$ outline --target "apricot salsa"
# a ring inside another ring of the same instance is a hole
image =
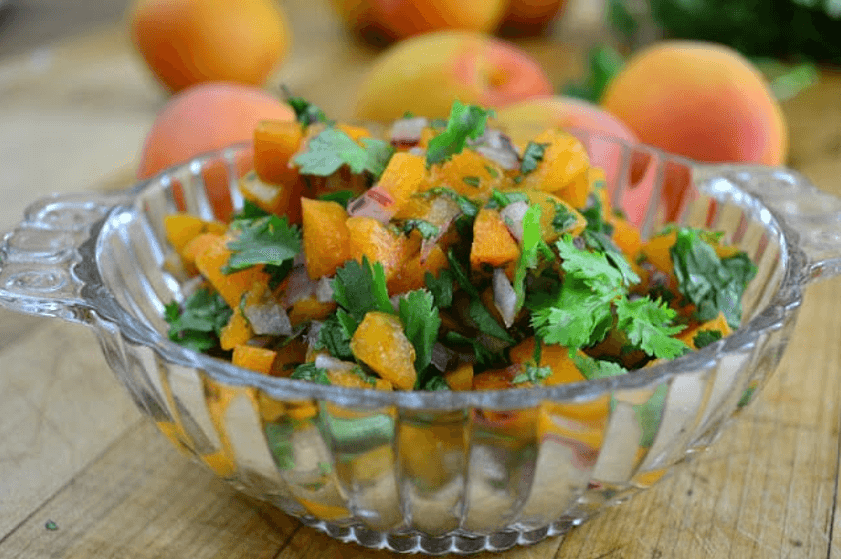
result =
[[[254,169],[239,181],[245,205],[228,223],[208,222],[182,212],[166,217],[165,229],[175,254],[167,266],[184,281],[184,301],[167,304],[165,314],[172,341],[265,374],[327,384],[385,390],[481,390],[551,385],[628,373],[660,360],[672,359],[724,337],[740,324],[742,293],[757,270],[745,253],[724,243],[719,233],[672,225],[648,240],[610,204],[602,170],[591,165],[585,148],[573,135],[547,128],[522,146],[488,124],[490,111],[456,102],[447,121],[434,121],[408,115],[394,123],[384,140],[367,128],[328,121],[323,112],[303,100],[291,98],[297,122],[263,122],[254,133]]]

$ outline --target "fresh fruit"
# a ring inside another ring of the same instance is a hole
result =
[[[505,11],[506,0],[332,0],[334,7],[348,27],[358,33],[367,41],[376,44],[384,44],[415,35],[443,29],[459,29],[482,32],[489,32],[497,27]]]
[[[204,81],[230,81],[258,85],[264,84],[271,71],[283,60],[292,39],[285,15],[270,0],[143,0],[138,0],[131,9],[130,18],[132,41],[154,74],[163,85],[174,92]]]
[[[636,53],[609,84],[602,100],[603,107],[628,125],[643,142],[673,153],[708,162],[749,162],[776,165],[785,162],[788,146],[787,126],[780,108],[760,73],[748,60],[731,48],[711,43],[684,41],[664,41]]]
[[[139,164],[137,175],[140,179],[148,178],[166,168],[186,161],[199,154],[221,148],[234,143],[251,141],[258,123],[264,119],[295,120],[295,114],[289,106],[259,88],[231,83],[208,83],[197,85],[174,96],[157,116],[145,140]]]
[[[528,98],[551,94],[552,87],[544,71],[532,57],[514,45],[482,34],[462,31],[441,31],[407,39],[382,53],[364,80],[356,95],[355,117],[367,120],[387,121],[401,118],[407,111],[420,115],[435,118],[447,118],[454,100],[492,107],[500,107]]]
[[[500,35],[512,37],[533,36],[543,33],[549,25],[564,9],[567,0],[510,0],[499,29]]]

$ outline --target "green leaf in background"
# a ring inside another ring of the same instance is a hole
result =
[[[630,43],[639,29],[639,23],[629,9],[625,0],[608,0],[607,9],[607,19],[612,29],[621,36],[626,43]]]
[[[564,89],[564,94],[586,100],[598,104],[607,86],[613,78],[624,66],[625,61],[623,56],[612,46],[605,44],[600,44],[591,48],[587,57],[587,74],[582,82],[568,84]]]
[[[776,99],[783,101],[790,99],[817,83],[820,79],[820,71],[813,62],[805,62],[798,64],[789,64],[768,58],[756,58],[751,61],[759,68],[769,82],[769,86]]]

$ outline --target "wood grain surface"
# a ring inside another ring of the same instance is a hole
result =
[[[83,326],[0,312],[0,558],[156,559],[199,558],[373,558],[393,555],[338,542],[269,507],[242,496],[174,448],[137,411],[106,366],[92,332]],[[738,558],[841,558],[841,515],[837,517],[841,399],[841,280],[833,279],[809,286],[797,326],[781,366],[761,394],[708,450],[651,489],[585,523],[566,536],[499,554],[503,558],[663,559]],[[26,204],[49,192],[120,187],[132,181],[134,161],[144,134],[165,97],[134,56],[120,27],[107,27],[48,48],[0,60],[0,230],[18,222]],[[323,0],[285,2],[297,39],[291,58],[275,78],[340,118],[350,114],[349,95],[376,53],[345,36]],[[826,72],[820,84],[785,104],[792,140],[791,163],[821,188],[841,196],[841,76]],[[575,29],[560,28],[552,37],[522,44],[543,62],[557,86],[579,73],[581,48],[574,41]]]

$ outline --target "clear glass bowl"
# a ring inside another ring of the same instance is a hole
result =
[[[617,504],[660,479],[674,465],[709,446],[776,368],[794,327],[805,283],[841,272],[841,200],[820,191],[793,171],[755,166],[703,165],[597,135],[578,133],[598,165],[606,166],[614,203],[626,207],[647,236],[668,221],[718,230],[748,253],[759,269],[745,296],[743,325],[735,333],[695,353],[625,376],[553,387],[482,392],[385,392],[329,386],[264,376],[186,349],[167,340],[163,305],[182,298],[181,284],[165,270],[164,261],[174,253],[164,238],[163,219],[183,202],[188,210],[205,218],[214,218],[209,192],[220,193],[235,208],[242,204],[236,181],[252,164],[249,146],[237,146],[198,158],[117,195],[93,193],[49,198],[34,203],[0,245],[0,304],[12,310],[84,323],[95,330],[108,363],[141,410],[152,419],[177,448],[191,454],[243,492],[269,502],[334,537],[369,547],[434,554],[501,550],[565,532],[607,506]],[[607,416],[592,411],[608,399],[612,402]]]

